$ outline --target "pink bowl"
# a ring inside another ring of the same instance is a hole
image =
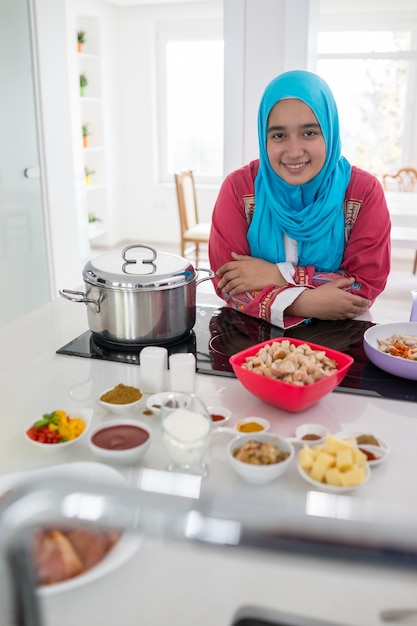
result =
[[[247,390],[267,403],[290,412],[298,412],[305,409],[314,404],[337,387],[345,376],[353,361],[352,357],[343,353],[320,345],[286,336],[262,342],[244,350],[230,357],[229,361],[237,378]],[[263,346],[288,339],[295,346],[306,344],[314,350],[324,350],[328,357],[335,360],[337,364],[337,371],[333,374],[311,384],[301,386],[266,377],[258,373],[250,371],[242,367],[246,358],[255,355]]]

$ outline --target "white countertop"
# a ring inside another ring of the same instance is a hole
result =
[[[373,626],[382,623],[377,616],[380,609],[395,606],[417,606],[417,571],[400,571],[367,565],[255,550],[199,546],[192,543],[161,542],[149,536],[131,559],[110,574],[83,587],[43,599],[45,626],[90,625],[95,622],[103,626],[136,626],[140,624],[186,626],[228,626],[239,606],[252,604],[312,617],[329,623]],[[0,441],[0,475],[61,463],[93,461],[86,441],[81,441],[65,452],[47,454],[26,442],[22,435],[25,425],[44,413],[60,408],[70,411],[82,407],[94,407],[93,424],[111,418],[96,402],[100,393],[120,382],[140,386],[140,367],[61,355],[54,351],[88,329],[85,308],[58,299],[0,329],[1,360],[0,379],[2,434]],[[322,422],[332,431],[359,430],[377,434],[392,446],[389,460],[373,470],[370,481],[351,496],[367,510],[371,502],[417,515],[417,504],[412,481],[417,472],[417,408],[415,404],[336,392],[332,393],[316,405],[299,414],[289,414],[262,403],[248,393],[236,379],[198,374],[196,392],[210,405],[224,405],[232,410],[232,423],[241,417],[257,415],[270,420],[272,431],[285,436],[293,435],[296,425],[307,422]],[[253,494],[270,507],[272,517],[279,506],[280,494],[291,493],[303,499],[309,490],[293,466],[286,475],[270,485],[259,489],[242,483],[229,467],[224,452],[226,435],[214,435],[208,458],[210,473],[203,486],[206,490],[244,494],[250,504]],[[134,414],[154,429],[155,437],[143,463],[144,467],[163,471],[167,460],[158,442],[159,426],[157,417],[144,415],[146,395]],[[132,488],[136,488],[140,470],[124,472]]]

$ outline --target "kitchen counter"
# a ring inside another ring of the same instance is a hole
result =
[[[417,571],[315,556],[249,548],[209,546],[190,542],[177,542],[149,536],[131,558],[106,576],[71,591],[42,598],[45,626],[90,625],[97,622],[102,626],[136,626],[140,624],[186,626],[228,626],[238,608],[244,605],[255,605],[315,618],[321,623],[375,626],[382,623],[378,617],[380,609],[397,606],[417,606]],[[93,461],[86,441],[81,441],[65,451],[46,453],[27,443],[22,435],[25,426],[42,414],[60,408],[70,411],[83,407],[94,408],[93,425],[111,418],[97,402],[100,392],[120,382],[140,387],[140,366],[57,355],[56,350],[87,329],[86,309],[58,299],[0,329],[1,360],[0,379],[2,418],[2,435],[0,439],[0,475],[58,464]],[[270,420],[272,431],[284,436],[292,436],[297,425],[307,422],[321,422],[334,433],[342,430],[372,432],[390,444],[391,454],[386,462],[373,469],[370,481],[349,497],[344,495],[336,516],[348,516],[349,507],[364,514],[364,537],[379,536],[390,524],[409,529],[417,516],[417,501],[414,495],[413,479],[417,472],[417,406],[413,403],[333,392],[316,405],[298,414],[288,414],[265,404],[249,394],[236,379],[198,374],[196,391],[209,405],[224,405],[232,410],[231,424],[241,417],[257,415]],[[225,456],[226,434],[214,434],[207,459],[210,471],[200,490],[247,500],[247,508],[259,509],[266,518],[275,519],[282,499],[293,495],[296,502],[307,503],[309,490],[293,466],[284,476],[268,486],[257,488],[243,483],[232,471]],[[146,395],[135,412],[135,417],[148,423],[154,431],[154,440],[141,465],[152,470],[165,470],[167,459],[159,444],[159,424],[156,416],[144,414]],[[138,490],[142,470],[138,467],[122,471],[130,487]]]

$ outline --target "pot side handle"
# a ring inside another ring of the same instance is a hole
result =
[[[202,282],[209,280],[212,280],[216,275],[211,269],[201,268],[195,268],[196,273],[197,272],[207,272],[210,274],[209,275],[202,278],[198,278],[196,281],[196,286]]]
[[[100,301],[90,298],[86,297],[88,296],[83,292],[79,291],[75,291],[64,289],[60,289],[59,294],[63,297],[73,302],[79,303],[83,303],[87,304],[90,303],[95,304],[97,313],[100,313]]]

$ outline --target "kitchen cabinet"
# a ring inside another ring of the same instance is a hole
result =
[[[80,48],[76,48],[78,74],[80,78],[79,108],[80,122],[80,149],[82,149],[85,180],[86,210],[90,240],[107,233],[108,226],[108,192],[106,164],[106,145],[102,77],[100,17],[80,16],[76,21],[78,34],[82,30],[85,34],[85,41]],[[82,87],[82,79],[86,84]]]

